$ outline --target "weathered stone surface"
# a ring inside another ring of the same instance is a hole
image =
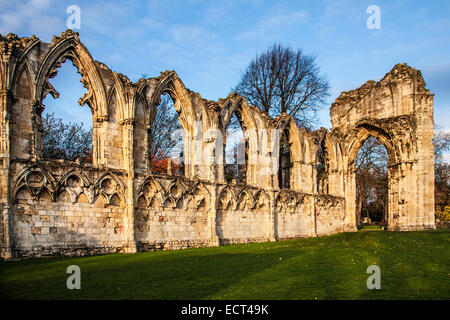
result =
[[[420,72],[403,64],[398,65],[379,82],[370,81],[357,90],[342,93],[331,108],[332,131],[322,129],[312,133],[299,128],[289,116],[283,115],[274,119],[246,103],[245,99],[234,93],[216,102],[202,99],[200,95],[187,89],[174,71],[167,71],[155,78],[141,79],[135,83],[94,60],[74,32],[68,30],[47,44],[34,37],[21,39],[12,34],[0,38],[0,211],[1,215],[0,232],[1,258],[61,256],[156,250],[168,250],[315,236],[355,230],[355,183],[354,160],[361,145],[368,136],[376,136],[386,147],[389,154],[389,228],[393,230],[414,230],[434,228],[433,96],[426,88]],[[78,101],[92,110],[93,128],[93,163],[82,165],[75,162],[42,160],[42,102],[47,94],[59,95],[48,81],[66,59],[71,60],[82,76],[82,82],[89,92]],[[150,126],[163,93],[168,93],[173,99],[184,134],[185,176],[181,177],[152,174],[148,153]],[[224,134],[234,112],[243,126],[248,144],[245,184],[226,183],[223,161]],[[272,130],[288,130],[291,153],[288,189],[279,189],[277,172],[271,170],[278,159],[278,151],[273,148]],[[317,182],[317,152],[322,145],[325,151],[326,178]]]
[[[355,174],[354,163],[358,150],[367,137],[373,136],[383,143],[388,153],[389,198],[388,209],[388,229],[393,230],[418,230],[435,228],[434,213],[434,149],[432,141],[434,134],[433,109],[433,95],[425,87],[425,83],[420,72],[404,64],[398,64],[378,82],[369,81],[360,88],[349,92],[343,92],[332,106],[330,112],[333,128],[331,134],[339,139],[339,155],[342,167],[337,169],[335,179],[344,179],[343,195],[346,200],[346,224],[350,226],[355,224]],[[333,181],[332,189],[340,188]]]

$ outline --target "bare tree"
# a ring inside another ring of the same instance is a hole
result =
[[[43,143],[43,157],[46,159],[62,159],[72,161],[79,159],[82,162],[88,162],[92,161],[92,129],[88,130],[84,128],[83,123],[66,123],[60,118],[55,117],[54,113],[47,113],[42,117],[43,131],[42,137]]]
[[[261,54],[256,56],[250,63],[241,77],[240,83],[232,89],[246,98],[249,103],[272,116],[284,113],[290,114],[295,120],[299,126],[311,127],[319,109],[324,103],[324,99],[328,96],[329,84],[326,78],[321,74],[316,62],[316,56],[306,55],[300,50],[294,50],[289,47],[284,47],[280,44],[274,44]]]
[[[445,207],[450,205],[450,164],[446,160],[444,156],[445,153],[450,150],[450,132],[446,132],[441,130],[435,130],[435,136],[433,141],[434,145],[435,161],[435,206],[437,210],[443,210]]]
[[[178,120],[178,114],[173,105],[173,99],[167,94],[161,95],[161,102],[157,109],[156,113],[151,126],[150,133],[151,140],[150,143],[150,155],[153,168],[155,168],[160,163],[167,163],[168,157],[183,158],[181,126]]]
[[[438,210],[443,210],[446,206],[450,206],[450,163],[440,162],[435,164],[435,208]]]
[[[436,129],[433,141],[435,158],[437,162],[445,162],[444,157],[444,153],[450,150],[450,132]]]
[[[356,178],[356,204],[357,224],[360,225],[363,212],[369,217],[378,220],[383,224],[386,219],[386,215],[388,188],[388,174],[387,161],[388,157],[386,149],[380,141],[373,137],[369,137],[361,147],[355,160]]]

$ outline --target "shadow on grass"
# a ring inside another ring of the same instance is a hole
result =
[[[448,272],[450,267],[449,236],[440,232],[356,232],[325,237],[266,243],[260,243],[188,250],[141,253],[130,255],[119,254],[69,259],[51,259],[43,261],[0,262],[0,294],[3,299],[300,299],[449,299]],[[67,290],[66,285],[66,267],[72,264],[80,265],[81,271],[81,290]],[[369,275],[365,271],[372,263],[381,267],[381,290],[369,290],[365,284]]]
[[[80,259],[60,259],[44,263],[17,265],[11,270],[5,271],[4,262],[0,267],[1,276],[0,283],[2,288],[0,295],[1,299],[202,299],[212,296],[217,292],[245,279],[252,275],[272,266],[278,262],[275,254],[269,254],[260,260],[261,254],[228,253],[188,256],[184,254],[160,255],[153,253],[139,253],[133,256],[119,254],[115,255],[92,257],[87,257]],[[81,270],[81,290],[67,290],[66,285],[67,276],[66,267],[72,264],[77,264]]]

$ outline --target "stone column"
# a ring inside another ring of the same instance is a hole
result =
[[[224,151],[225,145],[224,147],[222,135],[220,132],[211,129],[210,136],[205,139],[205,143],[207,147],[203,151],[207,153],[207,164],[209,169],[208,180],[213,183],[226,183],[225,179],[224,170],[225,166]]]
[[[277,229],[276,231],[277,223],[278,213],[276,209],[275,198],[275,192],[271,191],[273,192],[269,192],[270,201],[269,208],[269,216],[267,224],[267,232],[269,240],[270,241],[276,241],[277,239]]]
[[[12,239],[10,203],[11,202],[10,195],[9,170],[10,172],[10,132],[8,114],[11,102],[11,91],[2,89],[0,92],[0,116],[1,114],[0,123],[1,137],[0,146],[1,150],[0,157],[0,193],[2,201],[0,203],[0,212],[1,222],[0,230],[2,233],[0,236],[0,257],[4,259],[8,259],[12,258]]]
[[[167,161],[167,175],[172,176],[173,172],[172,174],[172,158],[168,158]]]
[[[209,186],[210,196],[211,194],[210,199],[208,215],[208,219],[209,241],[209,245],[212,246],[219,246],[220,242],[219,240],[220,240],[217,234],[217,230],[216,226],[217,222],[216,220],[217,212],[217,193],[218,189],[216,184],[214,183]]]
[[[102,137],[108,133],[103,132],[105,128],[104,122],[108,121],[108,116],[93,116],[93,134],[92,138],[93,148],[93,165],[95,166],[106,165],[107,163],[105,151],[105,146]]]
[[[421,96],[419,94],[416,98],[423,112],[417,115],[418,119],[417,134],[418,138],[418,164],[416,169],[417,180],[417,184],[420,189],[419,197],[420,195],[420,205],[417,209],[417,215],[418,219],[417,224],[417,229],[435,229],[435,199],[434,195],[435,179],[435,170],[434,147],[433,143],[434,133],[433,108],[433,95],[425,94]]]
[[[301,165],[300,161],[292,161],[292,165],[290,173],[290,183],[291,189],[300,191],[302,190],[301,187]]]
[[[134,220],[135,216],[134,181],[134,144],[133,146],[134,138],[134,123],[133,119],[127,119],[122,122],[125,128],[124,133],[124,162],[127,173],[127,187],[125,203],[126,203],[126,208],[124,220],[124,234],[126,243],[125,248],[125,253],[135,253],[137,249],[135,238],[135,224]]]
[[[344,195],[345,193],[344,208],[345,216],[344,223],[344,227],[343,227],[346,232],[357,231],[356,222],[356,177],[355,168],[351,167],[346,169],[348,170],[344,173]]]

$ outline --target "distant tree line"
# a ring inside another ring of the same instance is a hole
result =
[[[77,160],[84,163],[92,162],[92,129],[86,129],[83,124],[83,122],[79,123],[71,122],[66,123],[63,119],[56,117],[54,113],[47,113],[42,118],[43,131],[42,135],[43,149],[43,155],[44,159],[61,159],[71,161],[75,161]]]
[[[387,217],[388,189],[388,170],[387,163],[388,157],[386,149],[380,141],[373,137],[369,137],[361,147],[355,160],[356,178],[356,215],[357,225],[360,225],[363,217],[369,218],[373,222],[377,222],[385,225]]]
[[[444,211],[446,207],[450,207],[450,165],[449,160],[445,158],[445,154],[450,151],[450,132],[446,132],[441,130],[436,130],[434,139],[435,165],[435,205],[437,211]]]

